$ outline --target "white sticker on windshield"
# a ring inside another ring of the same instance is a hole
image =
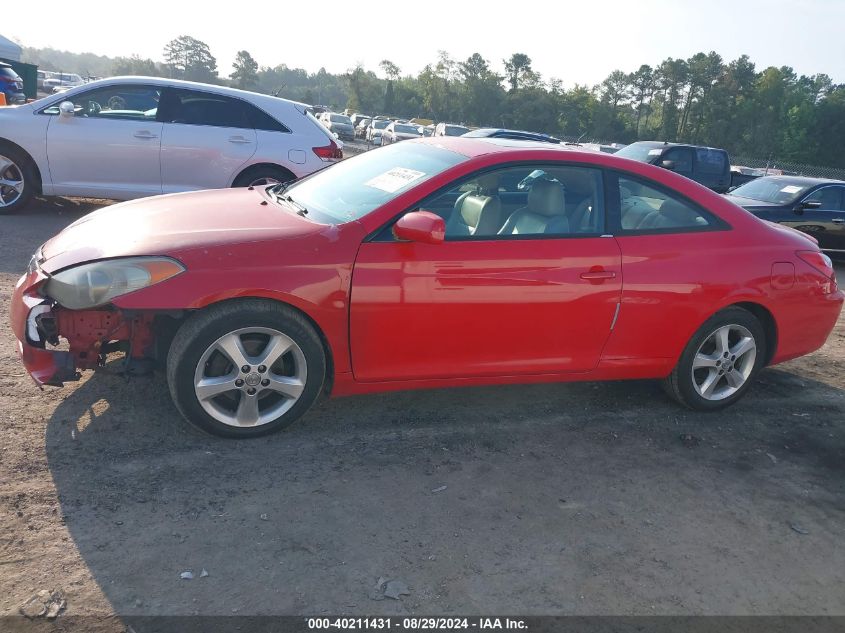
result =
[[[364,184],[366,185],[390,193],[394,193],[404,187],[425,176],[426,174],[422,172],[405,168],[397,167],[371,179]]]
[[[784,193],[791,194],[797,193],[803,189],[799,186],[791,185],[787,185],[789,186],[784,186],[780,191]]]
[[[655,148],[657,149],[653,149],[649,150],[648,154],[649,156],[653,156],[661,154],[664,150],[661,148]]]

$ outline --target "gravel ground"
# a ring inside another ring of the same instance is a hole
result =
[[[39,243],[96,205],[92,201],[38,200],[25,214],[0,218],[0,425],[0,615],[17,614],[20,606],[41,590],[60,590],[67,604],[58,622],[89,614],[84,630],[123,630],[122,617],[150,614],[432,614],[465,613],[576,614],[845,614],[845,379],[843,373],[845,322],[842,318],[825,348],[808,357],[764,371],[744,401],[722,413],[705,415],[679,409],[651,382],[493,387],[388,394],[325,401],[285,433],[248,442],[221,441],[185,430],[160,375],[130,379],[100,373],[61,389],[36,390],[16,358],[7,316],[10,292]],[[374,589],[380,577],[404,581],[410,594],[387,600]]]

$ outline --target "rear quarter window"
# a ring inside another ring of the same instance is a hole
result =
[[[260,130],[282,132],[291,132],[288,128],[267,113],[255,106],[248,104],[248,115],[251,122],[256,130]]]
[[[721,175],[725,171],[727,164],[727,159],[723,151],[706,148],[697,148],[696,153],[696,157],[698,165],[698,171],[703,174]]]

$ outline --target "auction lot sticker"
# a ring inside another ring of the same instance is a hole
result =
[[[406,168],[396,167],[366,182],[365,185],[390,193],[394,193],[404,187],[425,176],[426,173]]]

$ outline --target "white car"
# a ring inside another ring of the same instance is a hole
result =
[[[378,119],[372,121],[366,132],[366,139],[369,144],[378,145],[382,145],[382,135],[385,129],[391,122],[390,120]]]
[[[80,86],[86,84],[80,75],[71,73],[51,73],[52,77],[44,79],[43,86],[45,91],[52,91],[57,93],[62,92],[74,87]]]
[[[197,83],[147,77],[124,77],[96,81],[26,105],[0,109],[0,214],[21,209],[33,194],[106,198],[124,200],[165,193],[287,182],[308,175],[342,158],[341,147],[301,104],[266,95]]]
[[[398,142],[398,141],[421,137],[422,133],[417,126],[407,123],[391,122],[384,130],[382,134],[382,144],[388,144]]]

